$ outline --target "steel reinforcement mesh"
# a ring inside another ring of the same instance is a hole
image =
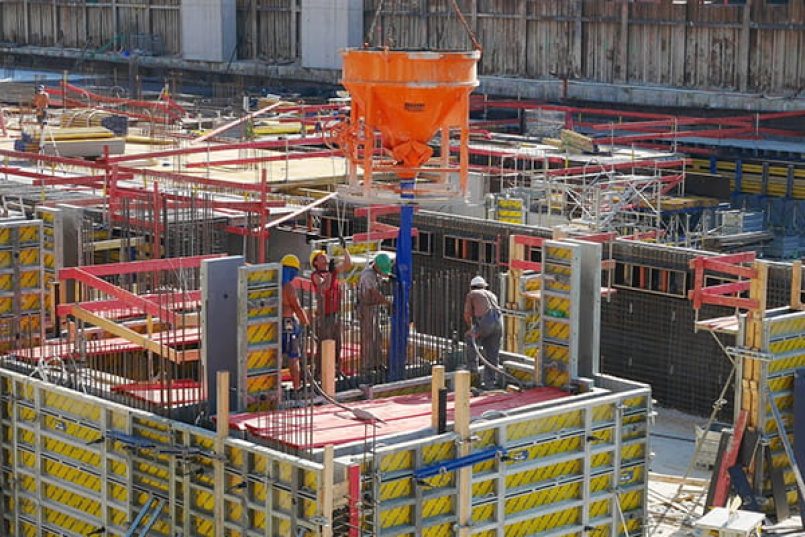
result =
[[[694,312],[687,300],[667,297],[623,289],[619,289],[610,302],[602,301],[601,366],[603,372],[629,379],[649,383],[652,387],[653,396],[661,405],[700,415],[709,414],[730,374],[731,364],[712,335],[706,332],[693,333]],[[719,417],[728,418],[731,412],[733,392],[731,387],[726,396],[727,402]],[[719,335],[724,345],[733,345],[735,338]],[[717,312],[703,310],[702,316],[717,316]]]

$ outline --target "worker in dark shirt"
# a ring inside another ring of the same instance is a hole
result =
[[[495,369],[499,369],[499,355],[503,333],[503,326],[501,310],[496,295],[488,290],[488,284],[482,276],[476,276],[471,281],[470,290],[465,299],[464,312],[464,319],[469,328],[466,334],[467,363],[471,372],[478,373],[480,347],[484,351],[486,360],[491,366],[486,364],[480,387],[487,390],[502,386],[502,380]]]

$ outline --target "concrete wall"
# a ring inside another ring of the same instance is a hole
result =
[[[363,4],[361,0],[302,0],[301,9],[301,66],[307,68],[340,69],[342,64],[340,50],[347,47],[360,46],[363,38]]]
[[[236,5],[235,0],[182,0],[181,9],[181,30],[182,56],[185,60],[215,62],[228,62],[233,59],[237,44],[236,19]]]

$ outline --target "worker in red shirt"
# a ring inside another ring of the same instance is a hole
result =
[[[47,117],[47,113],[49,105],[49,98],[45,90],[45,85],[38,85],[33,100],[33,105],[36,115],[37,121],[41,127],[45,124]]]
[[[317,370],[321,373],[322,342],[329,339],[335,341],[336,376],[343,376],[343,372],[341,360],[342,340],[342,327],[340,315],[342,299],[342,291],[340,286],[339,275],[348,271],[353,267],[348,249],[344,248],[344,255],[339,262],[334,258],[329,258],[324,250],[314,250],[311,254],[309,260],[312,270],[310,277],[316,299],[316,309],[314,327],[317,343]]]

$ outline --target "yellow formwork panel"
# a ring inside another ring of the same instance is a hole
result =
[[[381,510],[379,516],[380,526],[383,530],[400,526],[407,526],[412,524],[414,520],[414,507],[412,503],[408,505],[405,505]]]
[[[204,537],[214,537],[215,526],[213,520],[209,518],[192,515],[191,518],[191,534],[195,536]]]
[[[14,299],[11,297],[5,296],[0,298],[0,314],[7,314],[12,312],[14,307]],[[2,330],[2,332],[6,332],[8,330]],[[9,331],[10,329],[10,322],[9,324]]]
[[[518,522],[506,525],[504,532],[505,537],[522,537],[531,535],[535,535],[552,530],[558,529],[564,526],[572,526],[578,524],[581,519],[581,507],[574,507],[547,514],[534,517]]]
[[[273,288],[265,289],[250,290],[247,292],[248,308],[248,318],[254,318],[275,316],[278,314],[277,309],[279,305],[278,294],[278,290]]]
[[[577,429],[583,427],[583,414],[581,410],[569,410],[569,411],[545,417],[536,417],[511,424],[506,428],[507,436],[506,441],[510,442],[538,436],[567,429]]]
[[[278,350],[274,348],[268,349],[260,349],[248,351],[247,356],[247,366],[249,370],[254,370],[276,368],[278,367]]]
[[[55,526],[71,533],[81,535],[86,535],[98,529],[96,525],[87,522],[77,516],[72,516],[51,508],[44,508],[42,511],[42,520],[50,526]]]
[[[92,402],[80,397],[70,397],[60,393],[49,391],[44,391],[41,404],[51,409],[58,410],[60,414],[94,422],[98,422],[101,417],[101,408]]]
[[[256,285],[262,283],[273,283],[278,280],[278,273],[276,269],[271,269],[267,268],[262,270],[253,270],[249,271],[248,280],[247,280],[250,285]]]
[[[16,264],[22,268],[34,267],[39,269],[40,261],[40,250],[37,246],[36,248],[24,248],[19,250]]]
[[[26,522],[22,522],[20,525],[20,531],[19,535],[23,537],[38,537],[39,533],[39,528],[32,524]]]
[[[17,241],[22,244],[27,243],[38,243],[40,239],[40,231],[41,227],[39,223],[27,225],[17,227]]]
[[[802,334],[805,330],[805,318],[799,314],[795,314],[793,315],[785,315],[775,319],[768,319],[764,322],[769,326],[769,334],[772,339],[775,339],[779,336],[793,334]]]
[[[279,537],[285,535],[292,535],[291,529],[291,525],[290,521],[284,518],[274,518],[273,526],[274,530],[272,537]]]
[[[799,368],[805,367],[805,351],[802,352],[804,353],[791,356],[783,357],[774,357],[768,365],[768,372],[771,374],[776,373],[780,373]]]
[[[278,336],[278,327],[276,322],[268,322],[264,323],[260,323],[250,324],[246,330],[248,345],[255,345],[263,343],[276,343]]]
[[[800,351],[805,352],[805,336],[800,335],[795,337],[791,337],[770,342],[767,347],[768,352],[776,355]]]
[[[422,533],[422,537],[453,537],[454,534],[453,529],[453,523],[442,523],[442,524],[431,526],[424,529]]]

